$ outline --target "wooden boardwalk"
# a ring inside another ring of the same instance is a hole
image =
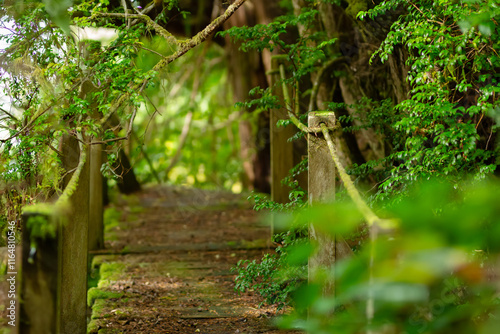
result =
[[[244,198],[227,193],[202,191],[194,189],[152,188],[132,196],[120,196],[108,211],[107,216],[111,224],[106,233],[106,250],[94,253],[92,264],[92,274],[96,287],[89,292],[92,309],[89,313],[91,333],[289,333],[275,329],[271,323],[276,311],[273,307],[257,307],[262,300],[253,293],[238,294],[234,290],[235,273],[230,270],[241,259],[255,259],[270,251],[269,228],[258,222],[258,217]]]

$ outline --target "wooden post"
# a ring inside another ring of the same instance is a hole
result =
[[[78,185],[71,197],[71,214],[65,223],[60,226],[60,237],[59,241],[61,280],[60,290],[61,294],[60,302],[61,318],[61,333],[86,334],[86,317],[87,307],[86,303],[87,289],[87,266],[89,219],[89,160],[88,158],[79,178]],[[79,149],[77,140],[73,137],[67,137],[62,141],[63,165],[66,170],[72,170],[78,165]]]
[[[336,121],[334,112],[310,112],[308,116],[308,127],[317,133],[308,133],[309,178],[309,205],[313,205],[316,203],[327,203],[335,201],[335,184],[336,170],[334,162],[329,150],[327,142],[321,132],[320,124],[325,124],[328,129],[334,130]],[[318,244],[318,252],[309,259],[309,280],[314,282],[322,270],[333,266],[335,262],[341,259],[352,255],[352,251],[349,246],[340,235],[333,237],[322,234],[315,227],[312,221],[309,230],[310,239]],[[332,278],[323,285],[323,296],[335,296],[335,279]]]
[[[104,248],[103,203],[104,205],[103,192],[103,177],[101,172],[102,158],[103,154],[102,149],[102,144],[96,144],[90,146],[90,173],[89,204],[89,250],[98,250]]]
[[[330,154],[327,144],[321,133],[308,134],[308,154],[309,172],[308,187],[309,205],[322,202],[333,202],[335,198],[335,166]],[[319,232],[315,229],[314,222],[311,222],[309,229],[310,239],[318,244],[318,252],[309,259],[309,280],[314,282],[320,270],[332,266],[336,259],[336,240]],[[335,117],[334,113],[322,113],[310,112],[308,116],[308,127],[313,130],[319,130],[319,123],[324,123],[329,129],[333,129],[335,125]],[[334,295],[334,281],[332,280],[323,286],[323,294],[331,296]]]
[[[279,120],[289,119],[285,109],[272,109],[270,112],[270,139],[271,161],[271,200],[278,203],[285,203],[289,202],[289,194],[290,188],[282,185],[281,181],[288,176],[289,171],[294,167],[294,150],[293,143],[288,141],[296,132],[294,125],[289,125],[285,127],[277,127],[276,125]],[[271,61],[272,63],[271,84],[273,87],[276,85],[274,94],[282,101],[284,101],[282,88],[281,84],[275,84],[280,82],[279,66],[283,61],[283,57],[273,57]],[[279,232],[275,230],[274,222],[272,225],[272,233]]]
[[[19,291],[20,309],[19,333],[27,334],[50,333],[59,333],[59,318],[57,312],[59,300],[58,280],[60,267],[58,244],[59,235],[47,236],[31,236],[32,229],[36,229],[36,224],[46,224],[52,218],[48,215],[40,213],[24,213],[22,219],[22,273],[21,286]],[[27,227],[31,225],[31,230]]]

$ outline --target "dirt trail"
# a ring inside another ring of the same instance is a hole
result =
[[[94,274],[100,273],[98,288],[91,289],[89,296],[93,303],[90,328],[93,333],[292,333],[273,329],[271,320],[276,311],[273,307],[257,307],[262,300],[253,293],[239,295],[234,290],[234,273],[229,270],[241,259],[256,259],[269,250],[269,228],[260,224],[255,213],[243,198],[229,193],[211,192],[192,189],[152,188],[133,196],[120,197],[115,205],[121,223],[106,234],[106,250],[95,255],[93,259]]]

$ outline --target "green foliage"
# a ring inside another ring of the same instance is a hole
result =
[[[105,209],[104,214],[103,220],[104,224],[105,232],[109,232],[120,225],[120,221],[122,216],[122,212],[121,212],[114,207],[109,207]]]
[[[96,1],[46,1],[7,2],[0,12],[0,19],[10,33],[0,35],[0,40],[8,45],[1,58],[1,73],[0,84],[8,101],[0,100],[1,132],[0,152],[2,163],[0,170],[1,187],[24,182],[23,196],[30,199],[25,202],[44,201],[60,192],[62,174],[59,147],[63,137],[82,133],[85,142],[98,139],[105,142],[109,160],[100,167],[103,174],[110,179],[120,178],[116,171],[119,143],[128,133],[129,127],[137,126],[154,131],[154,135],[140,131],[131,132],[131,141],[139,147],[130,153],[139,181],[152,182],[156,172],[160,182],[170,180],[175,183],[205,186],[216,186],[241,191],[241,169],[238,154],[237,125],[231,122],[223,124],[231,114],[229,86],[220,48],[213,47],[188,54],[187,61],[169,67],[168,71],[159,71],[155,66],[176,51],[177,46],[154,32],[152,23],[145,24],[140,20],[131,25],[121,16],[123,8],[106,0]],[[184,147],[177,146],[185,115],[190,111],[194,113],[191,135]],[[179,164],[169,174],[165,173],[176,153],[176,148],[183,151]],[[163,2],[164,12],[179,9],[177,0]],[[185,68],[193,68],[192,61],[198,62],[203,73],[192,72],[186,76]],[[103,38],[95,35],[96,30],[102,33],[104,27],[115,36]],[[156,24],[167,19],[164,13],[157,16]],[[71,22],[72,35],[66,34]],[[154,116],[161,113],[165,117],[161,120]],[[164,94],[171,89],[174,96]],[[230,141],[232,146],[222,145]],[[184,83],[194,88],[185,88]]]
[[[391,124],[404,138],[404,145],[393,152],[389,158],[395,162],[390,171],[390,177],[382,183],[381,190],[386,193],[402,189],[415,180],[435,176],[450,176],[453,182],[458,182],[467,173],[474,175],[476,179],[482,179],[496,169],[498,152],[495,137],[498,126],[490,120],[495,120],[498,103],[498,86],[500,59],[496,51],[499,43],[497,22],[499,13],[497,1],[417,1],[410,4],[399,0],[384,2],[367,12],[359,13],[361,18],[379,16],[400,6],[406,6],[407,12],[394,23],[386,39],[374,55],[385,62],[396,47],[403,45],[409,50],[407,65],[409,69],[407,78],[411,86],[410,97],[395,107],[400,116]]]
[[[258,24],[252,27],[233,27],[217,34],[224,36],[228,36],[232,39],[241,43],[240,49],[244,51],[255,50],[261,52],[266,49],[270,51],[277,50],[286,55],[287,73],[293,73],[292,77],[284,80],[286,84],[298,89],[297,84],[311,73],[318,70],[322,62],[335,55],[336,55],[331,46],[336,42],[336,38],[328,39],[325,33],[320,31],[301,36],[296,43],[289,43],[289,35],[293,35],[299,24],[306,30],[316,25],[319,12],[314,5],[302,8],[301,14],[296,16],[291,14],[278,17],[269,24]],[[255,107],[266,109],[283,109],[294,110],[292,105],[285,105],[284,101],[279,101],[272,92],[273,88],[280,90],[283,80],[278,80],[275,86],[264,89],[257,87],[251,90],[251,95],[256,97],[240,104],[248,108]]]
[[[270,200],[267,195],[253,193],[248,199],[254,202],[254,211],[267,210],[278,213],[281,212],[290,212],[305,207],[307,204],[306,191],[301,188],[297,180],[298,175],[307,170],[308,159],[304,159],[288,172],[290,174],[281,181],[282,185],[290,188],[289,197],[289,202],[285,203],[278,203]]]
[[[471,329],[498,301],[486,296],[491,287],[475,286],[459,275],[457,280],[449,275],[457,267],[442,264],[465,249],[468,256],[476,249],[486,254],[492,243],[485,240],[485,235],[495,235],[494,214],[478,219],[471,216],[474,211],[466,200],[458,206],[454,193],[441,193],[441,201],[436,200],[439,187],[425,194],[433,200],[412,207],[404,201],[415,181],[438,177],[461,191],[465,180],[470,175],[477,181],[485,178],[494,172],[498,163],[497,123],[500,118],[498,99],[498,76],[500,61],[498,54],[498,1],[408,1],[395,0],[382,2],[357,16],[370,22],[399,13],[386,38],[371,59],[387,62],[396,49],[404,49],[407,56],[399,66],[408,70],[406,79],[411,87],[407,99],[394,106],[394,101],[363,98],[354,105],[330,103],[329,109],[336,111],[349,108],[349,113],[339,117],[345,131],[357,134],[365,130],[373,131],[381,140],[383,157],[350,167],[350,174],[375,183],[380,187],[374,198],[390,208],[400,201],[408,205],[394,216],[404,216],[403,223],[408,230],[413,220],[415,230],[404,235],[400,241],[380,241],[375,245],[383,263],[380,282],[376,282],[374,290],[381,307],[373,326],[389,323],[406,332],[422,331],[442,323],[449,325],[451,320],[465,323],[464,332],[478,332]],[[335,52],[335,39],[328,39],[322,31],[313,29],[319,14],[314,4],[303,7],[301,14],[284,16],[267,25],[235,28],[223,33],[241,42],[241,50],[280,50],[289,62],[287,72],[294,75],[284,82],[295,89],[294,94],[301,95],[297,84],[311,73],[318,72],[325,61],[339,56]],[[366,272],[371,248],[357,245],[359,256],[354,260],[339,264],[341,287],[346,293],[336,301],[320,298],[321,282],[297,290],[297,311],[311,310],[315,316],[305,323],[303,318],[293,323],[314,333],[344,332],[351,333],[366,330],[367,322],[363,318],[368,278]],[[365,239],[367,230],[359,227],[361,221],[354,208],[345,209],[345,204],[320,214],[308,211],[303,221],[319,222],[326,234],[340,233],[350,240]],[[280,268],[279,256],[273,256],[260,263],[250,262],[247,276],[240,270],[241,287],[249,288],[248,282],[257,282],[259,270],[266,274],[272,268]],[[297,109],[277,100],[269,89],[256,88],[254,99],[243,104],[248,107]],[[273,203],[254,195],[257,210],[287,211],[296,207]],[[427,296],[454,295],[443,302],[444,314],[433,315]],[[395,272],[391,267],[400,249],[402,254],[411,253],[405,272]],[[345,12],[351,16],[373,6],[363,1],[349,1]],[[303,32],[296,43],[286,43],[283,38],[300,24]],[[267,297],[274,291],[272,277],[259,287]],[[458,207],[430,210],[431,205],[444,204],[446,200]],[[429,255],[431,264],[424,264],[420,254],[414,259],[414,251]],[[327,320],[334,308],[340,313],[333,324]],[[461,262],[474,273],[477,263]],[[484,222],[494,230],[485,234],[480,222]],[[408,319],[407,309],[413,309],[413,318]],[[343,312],[339,304],[353,306]],[[321,225],[332,220],[345,223]],[[478,316],[474,320],[466,316],[472,312]],[[425,329],[414,329],[420,323],[425,323]],[[431,320],[419,317],[430,312]],[[486,306],[483,314],[479,306],[482,302]],[[334,76],[343,76],[341,72],[335,70]],[[444,227],[435,233],[436,225]],[[403,281],[390,281],[394,276]],[[422,217],[424,211],[431,214]],[[392,260],[381,258],[394,256]]]
[[[237,267],[232,270],[237,270],[238,274],[235,280],[235,290],[242,292],[249,290],[254,289],[264,298],[266,303],[273,304],[277,304],[279,309],[286,305],[289,301],[288,297],[290,292],[295,288],[291,285],[276,278],[276,273],[282,272],[277,268],[280,266],[279,261],[280,257],[275,255],[265,254],[258,264],[256,260],[251,261],[247,260],[240,260],[237,265]]]
[[[343,129],[359,135],[360,130],[374,130],[383,143],[383,157],[377,157],[360,166],[353,165],[349,173],[379,185],[378,192],[374,199],[382,199],[394,192],[404,192],[413,181],[434,176],[446,176],[455,184],[467,174],[473,174],[476,179],[482,179],[496,170],[498,152],[496,139],[498,112],[498,71],[500,62],[495,50],[498,49],[498,6],[497,1],[419,1],[411,3],[396,0],[382,2],[366,12],[359,12],[359,18],[373,20],[388,14],[403,13],[394,23],[385,40],[372,58],[378,57],[383,61],[387,61],[395,49],[404,48],[409,52],[405,63],[408,68],[407,79],[411,90],[408,98],[395,106],[390,100],[377,101],[365,98],[350,107],[350,114],[339,117],[342,123],[350,124]],[[239,41],[243,50],[278,49],[287,55],[287,59],[291,64],[286,71],[294,76],[284,82],[298,90],[297,82],[303,80],[307,74],[318,71],[323,62],[338,56],[335,52],[335,39],[328,39],[321,30],[312,29],[312,33],[303,33],[296,43],[286,43],[284,37],[300,24],[304,32],[314,27],[318,13],[314,5],[303,7],[301,14],[284,16],[267,25],[257,25],[253,27],[233,28],[223,33]],[[258,88],[259,96],[242,104],[247,107],[276,108],[283,103],[275,99],[270,89],[265,90]],[[351,1],[348,8],[354,13],[363,8],[370,8],[362,1]],[[289,110],[293,110],[293,106],[285,106]]]
[[[228,81],[227,69],[223,60],[223,49],[212,43],[204,49],[194,50],[169,68],[169,71],[145,91],[148,97],[147,102],[138,109],[137,118],[138,127],[143,128],[133,140],[138,146],[131,155],[137,177],[145,183],[156,182],[155,171],[162,182],[209,188],[215,187],[241,191],[242,185],[240,178],[242,171],[239,154],[238,129],[237,121],[254,116],[238,115],[233,107],[231,86]],[[185,145],[181,146],[179,140],[186,122],[187,113],[193,113]],[[173,159],[181,149],[179,161],[171,168]],[[154,39],[151,44],[144,44],[149,49],[157,47]],[[151,163],[144,159],[146,154]]]
[[[45,9],[50,16],[53,22],[57,24],[66,34],[70,35],[70,20],[68,12],[69,7],[73,6],[73,0],[42,0],[45,5]]]
[[[269,89],[263,89],[258,86],[250,90],[249,95],[256,98],[248,101],[237,102],[235,107],[245,108],[249,110],[257,109],[266,110],[273,109],[277,109],[281,108],[280,102],[278,98],[274,95],[273,95]]]
[[[308,168],[306,158],[290,171],[289,175],[281,183],[291,188],[288,203],[279,203],[272,201],[266,196],[259,194],[253,194],[248,199],[254,201],[254,210],[258,211],[263,210],[270,211],[273,216],[273,223],[275,230],[272,240],[277,246],[274,254],[267,254],[259,261],[240,260],[233,270],[238,272],[235,282],[235,289],[240,292],[255,290],[264,298],[264,302],[270,304],[276,304],[279,310],[291,303],[290,297],[297,288],[300,282],[307,278],[307,254],[305,258],[295,248],[303,246],[307,247],[306,242],[308,234],[306,222],[298,220],[292,227],[288,226],[290,213],[303,208],[307,205],[306,192],[298,185],[297,176]]]
[[[282,325],[288,328],[300,328],[312,333],[358,333],[365,330],[416,333],[444,333],[452,329],[457,333],[495,333],[498,325],[499,304],[494,280],[489,279],[499,253],[499,210],[496,204],[499,195],[498,184],[484,182],[479,185],[464,184],[457,189],[442,181],[418,183],[407,198],[397,204],[391,203],[383,212],[386,217],[396,218],[399,222],[397,232],[393,237],[380,236],[361,249],[356,255],[336,262],[317,280],[301,286],[295,293],[296,313],[284,319]],[[320,230],[332,236],[352,231],[359,219],[359,213],[345,209],[345,205],[336,204],[335,207],[324,207],[309,209],[304,215],[312,218]],[[335,279],[335,298],[323,294],[323,285]],[[367,303],[374,303],[374,316],[372,320],[367,319]],[[328,215],[335,214],[329,219],[325,219]]]
[[[130,104],[134,106],[143,101],[139,90],[133,89],[131,83],[139,83],[153,75],[149,71],[135,67],[136,49],[144,30],[142,25],[121,31],[109,45],[104,47],[97,41],[83,43],[72,36],[68,36],[50,22],[55,22],[67,30],[70,14],[68,8],[77,13],[74,23],[81,28],[103,24],[103,22],[81,14],[102,9],[103,3],[79,2],[70,8],[72,1],[51,1],[37,2],[27,1],[25,7],[8,6],[6,11],[1,12],[1,21],[8,26],[12,26],[11,33],[0,35],[0,39],[7,43],[8,47],[2,56],[2,75],[0,80],[4,93],[10,100],[2,111],[2,125],[9,129],[2,133],[11,137],[0,144],[0,153],[3,162],[0,171],[0,177],[3,182],[27,182],[24,191],[35,194],[36,200],[45,200],[59,190],[62,172],[60,160],[59,143],[64,135],[75,135],[75,128],[86,136],[99,136],[100,128],[97,119],[109,114],[112,105],[125,93],[131,93]],[[127,109],[119,109],[116,116],[126,120],[131,117]],[[105,24],[120,30],[121,25]],[[106,138],[117,137],[116,127],[113,135]],[[83,58],[84,49],[90,54]]]
[[[304,257],[302,252],[307,245],[305,242],[307,234],[307,230],[303,225],[294,227],[287,231],[273,236],[273,242],[280,244],[276,249],[276,254],[266,254],[258,261],[240,260],[232,270],[237,272],[238,274],[235,280],[235,290],[239,292],[244,292],[250,290],[254,290],[260,294],[264,299],[261,305],[265,303],[270,304],[275,304],[279,310],[291,303],[291,296],[300,284],[302,282],[307,279],[307,255]],[[297,249],[302,250],[297,253]],[[293,249],[292,253],[289,249]]]

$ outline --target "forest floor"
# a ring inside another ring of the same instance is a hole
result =
[[[273,319],[277,314],[276,307],[259,305],[263,300],[254,292],[239,294],[234,290],[235,273],[231,269],[240,259],[259,259],[264,253],[272,252],[269,227],[259,222],[259,218],[245,198],[230,193],[206,191],[196,189],[156,187],[147,189],[131,196],[119,196],[107,211],[106,249],[94,253],[92,261],[91,284],[98,286],[90,290],[89,297],[91,305],[89,332],[102,334],[117,333],[261,333],[276,334],[293,332],[275,329]]]

